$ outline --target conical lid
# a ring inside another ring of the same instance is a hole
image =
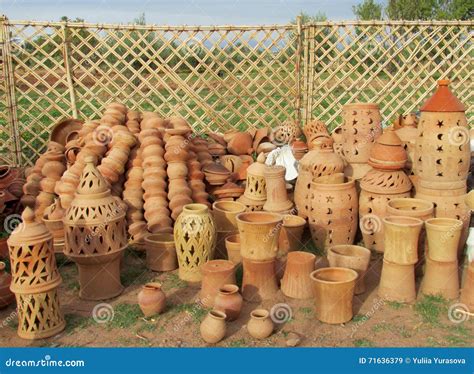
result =
[[[47,241],[52,239],[52,235],[47,228],[42,222],[35,221],[35,216],[34,212],[30,207],[26,207],[22,214],[22,222],[15,229],[10,236],[8,240],[8,245],[15,246],[21,246],[33,242],[35,243],[40,242]]]
[[[451,92],[448,86],[451,83],[448,79],[438,81],[438,87],[435,93],[425,103],[420,110],[426,112],[465,112],[466,109],[462,102]]]
[[[95,158],[90,156],[84,159],[85,165],[81,175],[80,182],[77,188],[76,193],[82,195],[88,195],[104,193],[110,189],[108,184],[94,164]]]
[[[389,170],[395,170],[403,168],[407,160],[407,154],[400,139],[393,128],[389,128],[377,139],[370,152],[370,157],[367,163],[371,166],[378,169]]]
[[[263,152],[258,155],[256,162],[252,163],[247,169],[247,175],[250,174],[256,176],[264,177],[265,166],[265,162],[266,158],[265,154]]]

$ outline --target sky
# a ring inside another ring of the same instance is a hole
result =
[[[215,0],[74,0],[0,0],[0,14],[4,14],[12,20],[26,20],[57,21],[64,15],[70,18],[82,18],[91,23],[130,23],[142,13],[145,13],[147,23],[170,25],[216,25],[229,24],[244,25],[267,24],[286,24],[302,11],[310,14],[325,13],[330,20],[345,20],[354,19],[351,7],[363,0]]]

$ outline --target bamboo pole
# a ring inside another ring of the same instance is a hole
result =
[[[63,38],[63,58],[69,93],[71,103],[71,107],[72,113],[73,118],[78,118],[78,112],[77,105],[76,96],[72,71],[71,67],[70,52],[70,42],[67,22],[64,22],[62,26]]]
[[[296,23],[297,35],[296,33],[297,41],[295,74],[296,86],[295,108],[296,116],[296,120],[299,126],[302,126],[301,119],[302,121],[301,114],[302,116],[301,109],[301,68],[302,52],[301,54],[302,46],[302,22],[301,24],[302,18],[300,14],[296,19]]]

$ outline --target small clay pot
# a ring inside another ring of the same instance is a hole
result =
[[[242,259],[240,249],[241,245],[240,242],[240,238],[239,234],[231,234],[233,235],[228,235],[225,239],[225,244],[227,252],[227,258],[236,265],[242,262]]]
[[[316,256],[311,253],[299,251],[290,252],[287,257],[286,266],[283,278],[281,282],[281,289],[284,294],[289,297],[299,299],[309,299],[313,297],[312,280],[311,282],[310,274],[314,271]]]
[[[201,266],[202,279],[201,290],[199,297],[202,304],[207,307],[213,307],[215,299],[218,293],[220,288],[226,284],[236,284],[235,273],[235,266],[231,261],[225,260],[211,260]]]
[[[249,321],[247,325],[247,330],[251,336],[257,339],[264,339],[268,337],[272,334],[274,327],[273,323],[270,317],[270,313],[264,309],[256,309],[251,312]]]
[[[12,303],[15,299],[15,295],[11,292],[10,287],[12,276],[5,271],[5,263],[0,261],[0,309],[6,307]]]
[[[225,337],[226,331],[226,323],[225,321],[227,316],[224,312],[220,311],[212,310],[208,314],[204,319],[200,326],[200,330],[201,336],[206,343],[214,344],[220,341]]]
[[[150,234],[145,236],[146,256],[146,264],[149,269],[155,271],[171,271],[177,269],[178,265],[176,252],[174,238],[173,234],[167,233],[163,233],[159,234]]]
[[[432,218],[425,221],[426,232],[428,247],[428,255],[431,260],[442,262],[453,262],[457,261],[458,255],[458,249],[463,223],[461,220],[446,218]]]
[[[428,255],[426,261],[424,277],[421,282],[420,291],[422,294],[429,295],[440,295],[449,300],[456,299],[459,297],[459,283],[458,264],[457,260],[450,262],[441,262],[432,260]]]
[[[408,303],[414,301],[416,297],[415,280],[415,265],[411,264],[405,265],[392,263],[384,259],[378,292],[378,294],[383,300],[394,301],[404,303]]]
[[[141,309],[145,317],[150,317],[157,314],[161,313],[164,309],[166,305],[166,296],[161,287],[162,287],[160,283],[146,283],[138,295],[138,302]]]
[[[238,319],[242,308],[243,300],[242,296],[239,293],[239,289],[237,285],[231,284],[226,284],[220,288],[218,293],[215,299],[214,306],[214,310],[223,311],[227,316],[226,321],[232,321]]]

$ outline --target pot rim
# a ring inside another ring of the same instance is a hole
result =
[[[261,308],[257,308],[259,309],[254,309],[250,314],[252,318],[256,319],[261,320],[265,319],[269,317],[269,311],[265,309]]]
[[[420,219],[415,217],[405,216],[395,216],[391,215],[393,216],[387,216],[382,219],[384,224],[401,225],[408,227],[418,227],[423,225],[423,220]]]
[[[307,221],[304,218],[297,215],[292,215],[288,214],[283,216],[283,227],[292,227],[290,228],[300,227],[306,225]],[[296,222],[292,222],[290,221],[295,221],[296,219]]]
[[[269,224],[277,224],[283,220],[283,216],[279,213],[265,212],[243,212],[236,215],[236,220],[244,224],[256,225]],[[258,219],[258,217],[267,217],[267,219],[263,221],[262,220],[252,221],[245,217],[254,217]]]
[[[162,288],[162,284],[159,282],[150,282],[143,285],[142,289],[154,289],[161,290]]]
[[[290,260],[293,263],[302,264],[300,263],[312,262],[316,261],[316,255],[312,253],[303,251],[292,251],[287,254],[287,264]]]
[[[329,189],[331,190],[335,188],[340,188],[338,189],[348,186],[346,187],[353,185],[355,186],[355,179],[351,177],[345,176],[344,173],[335,173],[335,174],[317,177],[312,179],[311,183],[314,184],[318,185],[320,189],[321,188],[328,190]],[[320,180],[330,179],[327,177],[332,177],[339,174],[342,175],[344,179],[343,178],[343,182],[339,183],[332,182],[328,183],[322,183],[317,181]]]
[[[427,200],[415,198],[411,198],[398,198],[392,199],[386,204],[390,208],[399,211],[406,211],[415,212],[421,215],[423,214],[427,214],[432,212],[434,208],[434,204]],[[396,203],[408,203],[404,206],[393,206],[398,204]],[[417,209],[416,203],[420,205],[420,209]],[[407,204],[411,202],[413,204]]]
[[[198,203],[190,203],[192,204],[188,204],[183,207],[183,211],[187,212],[188,213],[205,213],[209,210],[208,209],[207,205]]]
[[[235,244],[239,244],[241,243],[240,238],[240,234],[232,234],[227,236],[226,235],[225,241],[229,243]],[[237,239],[239,240],[234,240]]]
[[[325,267],[327,268],[322,268],[315,270],[311,272],[310,277],[313,281],[325,284],[329,284],[334,285],[339,284],[343,284],[354,281],[358,278],[358,274],[355,270],[347,268],[341,267]],[[331,271],[335,271],[334,270],[345,273],[352,276],[350,279],[340,280],[342,281],[336,281],[326,280],[318,278],[317,277],[319,274]]]
[[[338,251],[338,249],[347,248],[355,249],[361,252],[362,252],[370,258],[371,254],[371,251],[367,248],[362,246],[349,244],[341,244],[337,245],[334,245],[328,248],[328,252],[332,252],[334,254],[338,256],[345,257],[358,257],[358,255],[356,254],[343,253]]]
[[[450,218],[438,217],[436,218],[432,218],[428,219],[425,221],[426,227],[432,229],[442,231],[446,231],[447,228],[450,232],[452,230],[457,231],[461,231],[463,227],[463,221],[456,219]]]
[[[165,232],[161,233],[151,233],[147,234],[144,238],[145,242],[155,243],[164,244],[175,243],[173,234],[169,233],[163,233]]]
[[[201,272],[212,273],[216,272],[217,273],[225,271],[230,271],[235,269],[235,264],[229,260],[219,259],[215,260],[212,260],[208,261],[201,266]]]
[[[219,293],[227,295],[232,294],[238,293],[239,289],[239,288],[237,285],[233,284],[225,284],[219,288]]]
[[[214,310],[210,310],[212,311],[209,311],[208,315],[212,318],[219,320],[225,320],[227,317],[226,313],[221,311]]]
[[[245,205],[237,201],[217,201],[213,203],[212,208],[213,210],[217,210],[226,213],[239,213],[244,212],[246,208]],[[222,206],[227,205],[233,206],[236,208],[234,209],[226,209]]]

